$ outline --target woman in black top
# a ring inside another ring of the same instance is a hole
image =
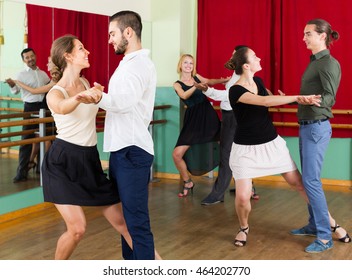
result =
[[[173,152],[173,160],[184,182],[183,190],[179,193],[179,197],[186,197],[189,192],[193,190],[194,184],[189,174],[198,175],[204,174],[214,169],[219,163],[218,143],[219,139],[220,125],[220,121],[216,112],[209,101],[203,93],[193,85],[196,83],[207,83],[211,85],[228,82],[228,78],[222,79],[207,79],[196,73],[195,69],[194,60],[192,56],[188,54],[181,55],[178,65],[177,70],[180,75],[180,79],[174,83],[174,88],[177,94],[187,107],[184,117],[183,126]]]
[[[299,192],[308,203],[308,200],[305,193],[300,174],[286,146],[286,142],[278,135],[269,114],[268,107],[297,102],[304,105],[309,104],[313,104],[319,106],[320,96],[274,96],[269,94],[261,79],[253,76],[256,72],[261,70],[260,60],[251,48],[245,47],[235,52],[230,61],[234,69],[240,77],[236,84],[229,89],[229,100],[235,114],[238,125],[236,131],[230,157],[230,165],[236,184],[236,191],[235,206],[239,221],[240,229],[235,238],[234,244],[240,247],[245,246],[249,229],[248,220],[251,209],[250,199],[252,187],[252,179],[258,177],[266,176],[276,174],[281,174],[289,184]]]

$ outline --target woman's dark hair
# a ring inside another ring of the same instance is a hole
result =
[[[76,36],[68,34],[58,38],[53,42],[51,49],[51,59],[53,63],[57,66],[61,74],[64,70],[67,66],[67,63],[64,54],[67,53],[72,53],[74,46],[74,41],[79,39]]]
[[[243,72],[242,66],[246,63],[248,62],[248,53],[249,47],[245,46],[241,46],[232,56],[230,60],[225,64],[225,66],[227,69],[234,70],[237,75],[241,75]]]
[[[333,41],[335,41],[339,39],[339,33],[331,28],[331,25],[326,21],[322,19],[314,19],[307,22],[307,25],[315,25],[315,31],[320,34],[325,33],[327,35],[325,40],[326,46],[329,48],[331,44],[332,46]]]

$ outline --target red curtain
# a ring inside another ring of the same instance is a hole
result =
[[[331,24],[333,29],[340,33],[340,40],[336,41],[331,49],[332,55],[340,62],[342,70],[342,79],[337,95],[337,101],[333,109],[343,109],[347,110],[352,108],[352,99],[348,97],[348,78],[352,73],[351,59],[352,54],[347,48],[352,45],[352,39],[349,33],[352,23],[349,4],[348,0],[337,0],[333,2],[329,0],[250,0],[246,1],[234,0],[198,0],[198,28],[197,51],[197,71],[202,75],[208,78],[214,78],[233,74],[224,68],[224,64],[230,57],[235,45],[249,45],[261,59],[262,71],[256,74],[264,79],[267,88],[276,93],[280,89],[289,94],[297,94],[299,90],[301,77],[309,61],[310,52],[303,42],[303,30],[307,21],[314,18],[323,18]],[[297,122],[296,115],[291,113],[276,113],[272,115],[274,121]],[[348,124],[352,123],[351,115],[335,115],[331,122]],[[279,134],[287,136],[298,136],[298,128],[286,128],[278,127]],[[333,137],[352,137],[352,131],[345,129],[333,129]],[[287,105],[281,107],[296,108]]]
[[[108,31],[109,17],[100,15],[53,8],[27,4],[28,28],[28,46],[34,49],[37,55],[37,59],[38,65],[41,69],[46,70],[47,59],[50,54],[51,43],[57,38],[66,34],[72,34],[78,37],[88,51],[90,52],[89,59],[91,65],[89,69],[84,69],[82,73],[90,82],[91,84],[96,81],[103,85],[107,89],[109,78],[113,73],[122,57],[115,55],[112,47],[108,43]]]
[[[28,47],[33,48],[36,53],[37,57],[37,64],[43,71],[47,71],[47,64],[50,53],[51,44],[53,40],[53,23],[52,19],[53,15],[53,9],[45,7],[39,6],[30,5],[26,5],[27,12],[28,26]]]

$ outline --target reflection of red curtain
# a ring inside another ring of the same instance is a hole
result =
[[[342,79],[337,95],[337,101],[333,109],[352,109],[352,100],[349,96],[348,78],[352,73],[352,67],[350,63],[352,55],[348,48],[352,45],[352,39],[349,33],[352,22],[350,15],[350,6],[348,0],[336,0],[332,6],[330,0],[250,0],[246,1],[234,0],[198,0],[198,31],[197,70],[202,75],[209,78],[229,75],[232,73],[223,67],[224,63],[229,59],[235,46],[242,44],[249,45],[261,59],[263,70],[256,74],[264,79],[266,87],[277,93],[278,88],[289,94],[298,94],[300,85],[300,80],[304,70],[309,62],[310,51],[306,49],[303,39],[303,29],[308,20],[319,17],[329,21],[333,29],[339,31],[341,38],[332,47],[331,52],[334,57],[339,60],[342,70]],[[297,122],[296,115],[289,113],[277,113],[272,115],[275,121]],[[278,128],[279,134],[289,136],[298,136],[298,128]],[[333,129],[333,137],[352,137],[352,130]],[[335,115],[331,122],[352,124],[351,116]],[[296,108],[287,105],[283,107]]]
[[[81,70],[83,74],[93,86],[93,82],[97,82],[103,85],[107,92],[109,78],[113,73],[122,57],[115,55],[112,46],[108,45],[108,31],[109,17],[100,15],[73,11],[61,9],[51,8],[27,4],[28,24],[28,46],[34,49],[37,55],[38,66],[42,69],[46,69],[47,58],[50,54],[51,43],[57,38],[66,34],[71,34],[77,36],[84,46],[90,53],[89,58],[90,68]],[[97,128],[102,127],[104,118],[97,117]]]
[[[53,27],[52,22],[52,9],[50,8],[30,5],[26,5],[27,12],[28,26],[28,47],[33,48],[36,53],[37,57],[37,64],[42,70],[46,71],[47,69],[46,65],[48,60],[48,56],[50,56],[50,49],[52,41],[52,31]]]
[[[103,85],[107,91],[107,88],[109,79],[122,57],[115,55],[112,46],[108,45],[108,31],[109,17],[107,16],[93,14],[53,8],[27,4],[28,24],[28,46],[32,48],[36,51],[39,68],[46,69],[47,58],[50,54],[50,50],[53,40],[65,34],[72,34],[78,37],[88,51],[90,52],[89,59],[91,65],[89,69],[84,69],[82,73],[90,82],[91,84],[96,81]]]

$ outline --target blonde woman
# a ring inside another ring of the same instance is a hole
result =
[[[176,93],[187,107],[184,116],[183,126],[172,154],[175,165],[179,172],[184,183],[182,191],[177,196],[184,197],[188,196],[189,192],[193,192],[194,184],[189,174],[201,175],[212,170],[218,165],[219,151],[218,145],[220,129],[220,121],[216,112],[213,108],[210,102],[200,89],[196,88],[195,83],[204,83],[211,85],[228,82],[229,78],[223,79],[207,79],[196,73],[196,69],[193,56],[189,54],[185,54],[180,57],[178,64],[177,71],[180,76],[179,80],[175,82],[173,86]]]

